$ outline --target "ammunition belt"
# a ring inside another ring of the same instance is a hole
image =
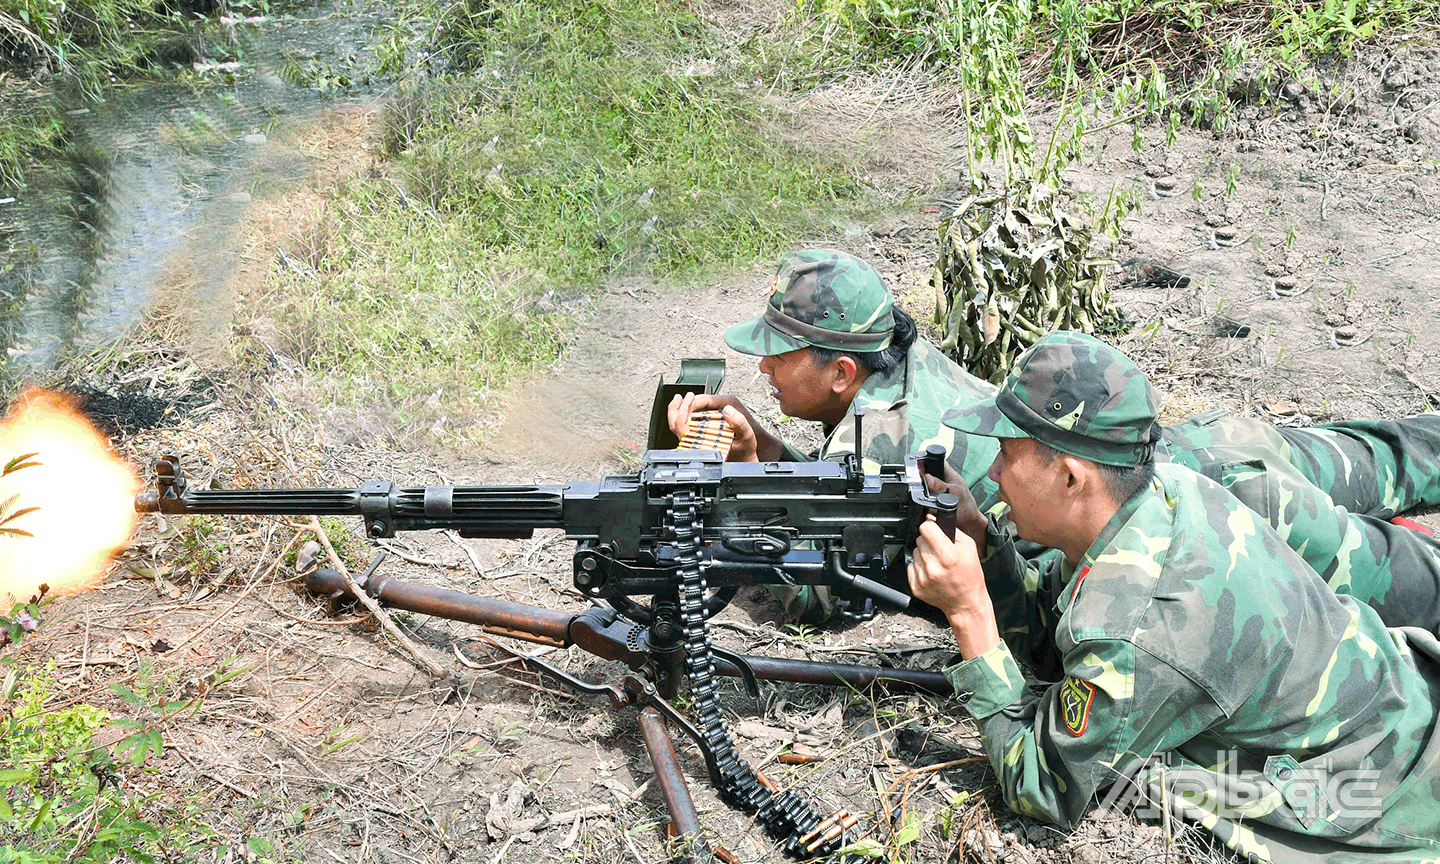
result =
[[[696,492],[692,489],[679,489],[671,496],[667,521],[676,552],[679,581],[679,603],[686,655],[685,668],[698,725],[720,775],[719,790],[724,801],[754,815],[773,839],[784,844],[785,853],[797,858],[831,860],[843,844],[845,830],[857,823],[855,817],[842,808],[824,819],[803,799],[790,790],[781,792],[739,755],[719,703],[712,652],[704,610],[706,583],[699,565],[701,546]]]
[[[723,416],[722,412],[717,410],[691,412],[685,434],[680,438],[678,449],[706,449],[719,450],[723,456],[728,454],[733,437],[733,430]]]

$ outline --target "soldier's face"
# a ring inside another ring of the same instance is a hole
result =
[[[768,377],[773,397],[779,402],[779,408],[785,415],[799,419],[822,421],[830,420],[835,411],[834,373],[830,367],[817,364],[807,348],[761,358],[758,369]],[[846,405],[840,405],[840,413],[844,411]]]
[[[1000,450],[987,474],[999,487],[999,497],[1011,506],[1009,516],[1020,538],[1049,545],[1047,528],[1053,520],[1056,498],[1060,490],[1054,488],[1059,476],[1059,459],[1047,458],[1048,452],[1037,448],[1030,438],[1015,439],[1000,439]]]

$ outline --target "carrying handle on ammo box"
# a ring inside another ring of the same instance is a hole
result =
[[[681,360],[680,374],[674,382],[667,384],[662,373],[659,380],[650,418],[646,450],[674,450],[680,445],[678,437],[670,428],[668,422],[668,405],[676,394],[702,393],[713,394],[719,391],[725,376],[726,361],[722,358],[686,358]]]

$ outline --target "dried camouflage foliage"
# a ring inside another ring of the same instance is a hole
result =
[[[1046,333],[1063,328],[1093,332],[1113,319],[1103,269],[1115,262],[1108,259],[1110,214],[1124,210],[1110,205],[1094,225],[1061,209],[1058,193],[1047,184],[1023,180],[1009,185],[1005,192],[967,198],[940,226],[940,252],[930,278],[936,293],[936,321],[944,335],[942,349],[973,374],[999,384],[1020,352]]]

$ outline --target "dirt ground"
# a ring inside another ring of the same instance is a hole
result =
[[[361,611],[333,617],[299,588],[285,553],[309,538],[300,519],[216,519],[201,539],[184,525],[150,516],[100,589],[51,604],[45,626],[21,647],[26,658],[53,661],[67,695],[121,711],[106,685],[152,682],[203,702],[195,713],[165,720],[166,752],[127,781],[135,792],[198,790],[231,844],[264,835],[277,844],[271,858],[300,861],[666,861],[665,814],[631,709],[555,693],[466,625],[408,614],[393,617],[446,677],[435,677]],[[1245,102],[1229,136],[1188,129],[1167,149],[1153,130],[1142,153],[1131,150],[1128,129],[1101,133],[1072,177],[1075,192],[1104,194],[1111,183],[1140,184],[1144,206],[1128,220],[1121,258],[1152,260],[1191,278],[1187,288],[1135,286],[1116,268],[1114,301],[1135,324],[1118,342],[1147,368],[1165,393],[1168,420],[1215,406],[1284,423],[1405,414],[1440,406],[1440,110],[1440,49],[1419,40],[1381,47],[1316,81],[1287,84],[1271,103]],[[353,486],[368,478],[418,483],[552,483],[625,472],[635,467],[656,382],[687,356],[726,356],[726,390],[774,413],[752,359],[728,353],[719,337],[727,325],[757,312],[768,288],[764,267],[683,291],[636,278],[613,285],[559,366],[516,387],[485,446],[467,452],[374,450],[279,409],[261,424],[244,405],[300,387],[288,379],[219,385],[216,406],[175,427],[145,431],[116,442],[140,466],[161,453],[181,453],[196,483]],[[999,799],[964,712],[938,699],[765,683],[759,705],[730,683],[724,696],[743,754],[783,787],[799,789],[824,813],[842,805],[861,816],[857,835],[894,845],[907,824],[919,830],[895,860],[1008,862],[1223,861],[1192,828],[1099,812],[1068,833],[1010,813]],[[789,107],[806,127],[864,143],[877,186],[921,193],[909,215],[821,240],[872,260],[908,308],[927,314],[938,223],[959,188],[953,94],[859,79]],[[552,530],[525,541],[465,541],[443,534],[413,534],[382,544],[391,553],[381,572],[409,581],[578,613],[585,605],[570,585],[570,544]],[[951,656],[950,634],[926,619],[891,615],[849,630],[795,630],[762,594],[748,593],[711,622],[716,642],[739,652],[936,668]],[[364,108],[335,112],[298,144],[316,167],[311,180],[258,205],[244,249],[253,280],[342,170],[363,168],[374,149]],[[676,742],[708,836],[743,862],[784,860],[761,831],[713,794],[694,746]],[[546,659],[592,681],[617,682],[624,670],[573,650],[541,649]],[[173,354],[153,369],[162,388],[213,371]],[[370,555],[354,521],[331,536],[357,567]],[[777,755],[797,742],[821,754],[812,764],[780,765]],[[785,436],[811,441],[815,430],[770,417]],[[222,666],[249,670],[215,689],[204,684]]]

